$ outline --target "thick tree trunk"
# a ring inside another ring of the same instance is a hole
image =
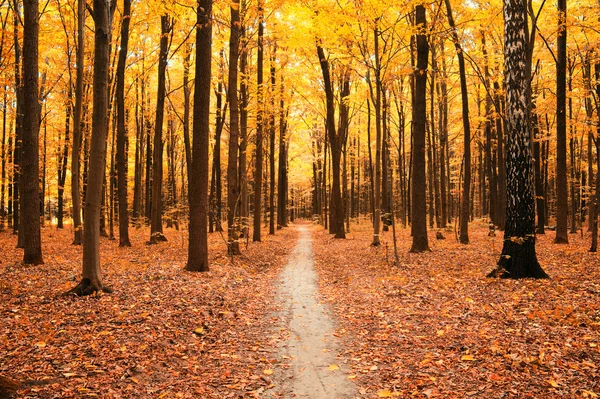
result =
[[[188,259],[185,270],[192,271],[209,271],[208,254],[207,231],[209,154],[208,152],[210,131],[209,126],[210,109],[211,71],[212,23],[211,17],[212,9],[212,0],[200,0],[198,4],[197,17],[195,84],[193,116],[194,120],[193,127],[193,150],[189,181],[190,215],[188,249]]]
[[[129,236],[128,204],[127,163],[126,148],[128,139],[125,121],[125,95],[124,91],[125,77],[125,70],[128,50],[129,30],[131,15],[131,0],[123,0],[123,19],[121,25],[121,41],[116,76],[117,127],[117,151],[116,155],[117,177],[118,186],[117,188],[119,208],[118,206],[119,222],[119,247],[131,247]]]
[[[557,129],[556,144],[556,191],[557,195],[556,224],[556,234],[554,242],[558,244],[564,243],[568,243],[568,193],[567,170],[567,145],[566,122],[566,72],[567,50],[566,42],[567,38],[566,21],[566,0],[558,0],[558,13],[557,58],[556,72],[557,86],[557,92],[556,96],[557,106],[556,125]]]
[[[526,66],[527,61],[526,22],[527,15],[526,0],[509,0],[505,5],[505,47],[506,94],[507,148],[510,155],[506,160],[508,198],[503,250],[498,263],[498,267],[487,276],[497,276],[516,279],[525,277],[544,278],[548,277],[539,264],[535,250],[535,214],[534,181],[529,125],[530,82],[527,77]]]
[[[99,225],[106,158],[106,140],[108,133],[108,90],[110,29],[108,3],[103,0],[94,0],[95,41],[94,56],[93,100],[92,133],[90,151],[90,160],[87,193],[85,203],[85,214],[83,244],[83,277],[81,282],[69,292],[80,296],[92,294],[99,291],[111,292],[110,288],[103,285],[100,264]]]
[[[24,0],[23,81],[24,116],[23,121],[23,158],[21,180],[22,178],[22,223],[24,243],[24,252],[23,263],[36,265],[43,264],[41,242],[39,208],[39,121],[38,82],[38,35],[39,29],[38,14],[38,0]]]
[[[23,92],[23,87],[21,79],[21,49],[19,41],[19,26],[20,14],[18,1],[14,0],[12,6],[14,14],[13,26],[14,46],[14,69],[16,100],[16,119],[15,134],[13,150],[13,181],[12,185],[13,221],[13,234],[18,234],[18,239],[17,248],[23,248],[23,230],[20,225],[20,181],[21,167],[23,116],[24,115]]]
[[[153,159],[152,182],[152,199],[151,222],[151,234],[149,243],[154,244],[167,240],[163,233],[162,218],[162,192],[163,170],[163,149],[164,145],[162,136],[164,115],[164,107],[166,91],[166,74],[167,60],[170,42],[169,38],[172,33],[173,27],[172,19],[169,15],[161,15],[161,34],[158,73],[158,82],[156,112]]]
[[[429,251],[427,231],[426,195],[425,152],[426,121],[427,117],[426,105],[427,73],[429,46],[426,33],[427,26],[425,6],[418,4],[415,8],[415,23],[419,28],[416,36],[417,56],[417,62],[415,72],[415,91],[413,109],[413,141],[412,156],[413,160],[412,177],[412,232],[413,240],[410,252],[422,252]]]

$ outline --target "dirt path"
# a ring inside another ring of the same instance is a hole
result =
[[[334,323],[330,316],[326,304],[320,302],[318,296],[317,274],[314,267],[311,233],[307,227],[299,225],[300,237],[281,276],[278,297],[283,303],[283,324],[280,328],[289,332],[289,339],[282,342],[279,351],[280,366],[275,377],[281,385],[274,390],[284,397],[319,399],[339,399],[354,398],[355,385],[348,380],[336,358],[338,344],[334,334]]]

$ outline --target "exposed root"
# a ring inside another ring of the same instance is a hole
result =
[[[83,296],[96,295],[100,293],[105,293],[109,294],[113,292],[112,288],[105,286],[99,281],[93,281],[87,278],[83,278],[79,284],[70,290],[65,293],[64,292],[64,296]]]

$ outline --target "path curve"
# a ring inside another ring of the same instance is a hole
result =
[[[318,276],[314,267],[311,232],[307,226],[298,225],[300,237],[281,275],[278,296],[283,305],[283,321],[287,324],[279,327],[289,331],[289,340],[282,342],[279,349],[280,362],[285,366],[280,368],[280,383],[283,384],[284,397],[319,399],[348,399],[354,397],[355,387],[349,380],[336,359],[338,343],[334,334],[334,324],[327,306],[319,300],[317,280]]]

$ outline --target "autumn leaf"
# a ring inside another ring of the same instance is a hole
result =
[[[275,372],[271,369],[265,369],[264,371],[263,369],[263,374],[267,375],[271,375]]]
[[[382,390],[380,390],[377,392],[377,396],[381,398],[386,397],[393,397],[392,392],[386,389]]]
[[[330,364],[328,368],[330,371],[334,371],[339,370],[339,366],[335,364]]]

